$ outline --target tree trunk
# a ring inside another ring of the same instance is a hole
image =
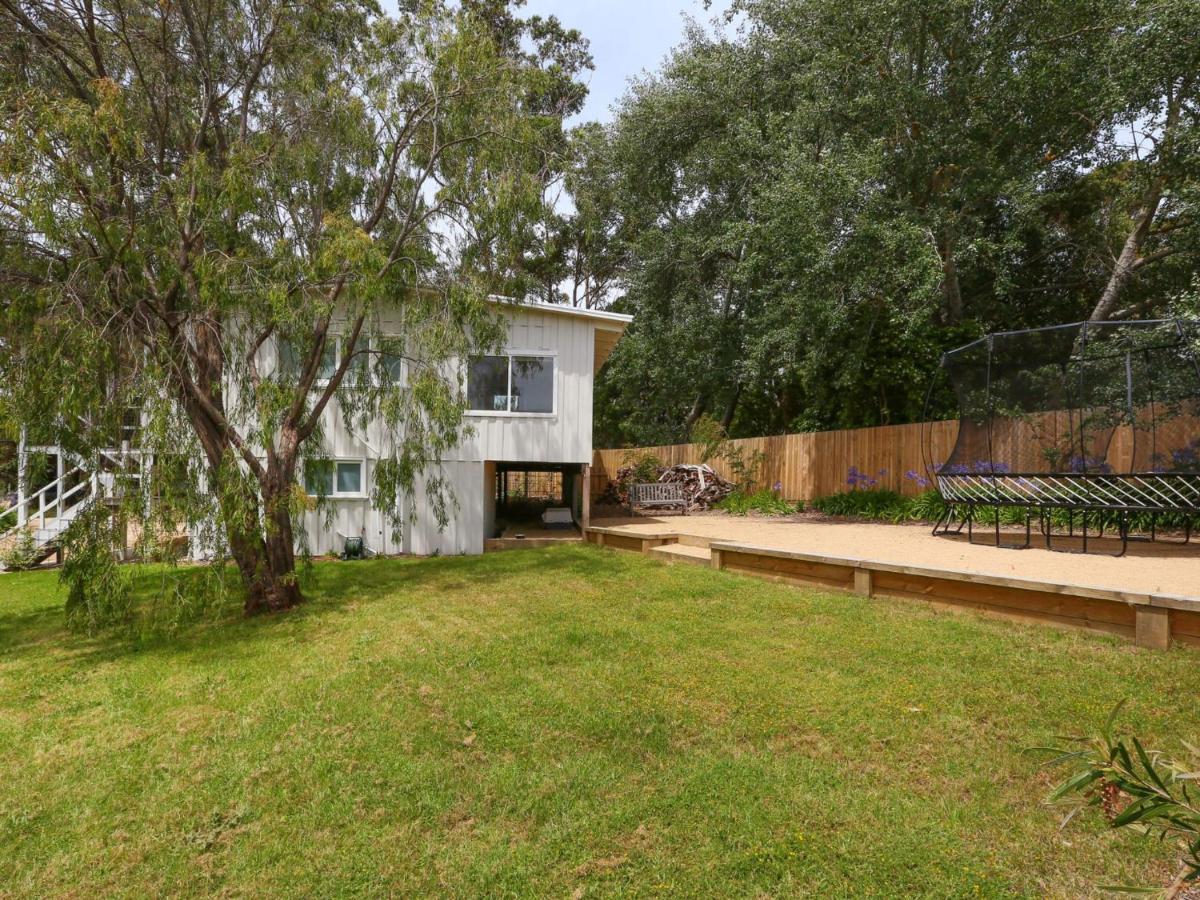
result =
[[[1089,317],[1091,321],[1106,321],[1116,309],[1122,293],[1142,264],[1141,251],[1149,234],[1163,197],[1164,183],[1162,179],[1155,179],[1134,219],[1133,226],[1125,241],[1101,296]]]
[[[963,316],[963,304],[955,257],[954,258],[956,239],[952,229],[948,227],[938,248],[941,259],[943,275],[942,288],[944,303],[944,321],[951,325],[961,323]]]
[[[275,489],[264,492],[265,521],[260,521],[257,511],[257,498],[248,485],[238,492],[241,496],[236,500],[225,504],[226,531],[231,555],[239,570],[245,591],[244,611],[249,615],[288,609],[304,601],[295,575],[294,534],[285,493]]]
[[[261,579],[262,589],[257,596],[248,595],[246,611],[252,613],[263,611],[276,611],[293,607],[304,601],[295,573],[294,536],[290,513],[285,496],[273,498],[271,511],[267,513],[265,539],[266,579]],[[253,598],[255,605],[250,605]]]
[[[684,422],[684,439],[689,439],[692,428],[698,420],[705,413],[707,406],[707,398],[705,393],[701,392],[697,396],[691,409]]]
[[[727,403],[721,421],[722,426],[727,432],[731,425],[743,390],[742,384],[740,382],[735,385],[734,390]]]

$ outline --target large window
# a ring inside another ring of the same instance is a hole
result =
[[[339,358],[339,347],[340,339],[334,336],[329,336],[323,348],[319,368],[315,381],[317,385],[326,385],[337,369]],[[290,341],[281,340],[278,345],[280,372],[289,378],[298,378],[302,369],[300,353]]]
[[[469,409],[476,412],[515,414],[554,414],[554,357],[517,354],[500,356],[488,356],[473,358],[468,369],[467,386]]]
[[[311,496],[346,497],[365,497],[364,461],[360,459],[352,460],[325,460],[309,462],[305,468],[305,491]]]
[[[313,387],[324,387],[334,375],[341,361],[345,342],[341,335],[329,335],[324,346],[318,370]],[[358,342],[356,352],[343,383],[348,388],[360,383],[370,377],[370,354],[365,350],[369,345],[367,337],[361,336]],[[301,371],[301,360],[299,352],[289,341],[283,340],[278,343],[281,372],[289,378],[298,378]],[[383,354],[384,364],[393,375],[393,380],[399,380],[396,374],[401,369],[401,358],[390,354]]]

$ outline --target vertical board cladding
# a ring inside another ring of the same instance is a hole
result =
[[[381,554],[450,555],[482,553],[487,516],[484,463],[452,461],[435,466],[419,479],[412,494],[401,499],[401,512],[404,518],[399,540],[394,536],[391,524],[383,513],[373,507],[367,498],[327,498],[321,508],[306,512],[303,522],[309,551],[315,555],[337,554],[342,551],[346,537],[361,536],[370,551]],[[440,526],[429,498],[428,480],[438,477],[449,486],[451,493],[446,499],[447,525]]]
[[[541,354],[554,357],[555,407],[551,415],[498,415],[487,413],[469,413],[464,420],[469,432],[458,445],[444,456],[445,460],[577,463],[586,464],[591,460],[592,410],[593,323],[585,318],[535,311],[508,311],[509,333],[503,352]],[[323,420],[326,448],[331,456],[344,459],[378,459],[389,438],[375,424],[364,432],[347,426],[335,399],[330,403]]]
[[[452,488],[453,496],[447,503],[446,512],[448,520],[444,527],[440,525],[432,507],[427,501],[428,492],[425,478],[419,481],[413,494],[407,501],[415,504],[416,522],[406,523],[404,534],[404,552],[419,556],[475,554],[482,553],[485,534],[486,513],[485,468],[482,462],[452,461],[443,463],[428,475],[443,479]]]
[[[404,499],[404,512],[416,511],[416,523],[406,523],[400,540],[396,542],[386,516],[373,508],[367,497],[329,498],[323,508],[305,513],[302,523],[310,552],[322,555],[341,552],[346,536],[362,536],[370,549],[381,554],[409,553],[416,555],[482,553],[484,537],[494,529],[495,513],[488,503],[497,462],[556,463],[588,464],[592,456],[592,398],[595,322],[585,318],[535,310],[505,309],[509,334],[502,351],[554,357],[555,400],[553,414],[540,416],[469,414],[464,422],[470,431],[417,485],[412,497]],[[364,494],[370,494],[375,461],[385,455],[391,440],[378,423],[364,429],[348,427],[335,398],[323,417],[325,451],[333,460],[364,461]],[[425,489],[428,477],[439,477],[452,487],[455,501],[447,507],[448,524],[440,529]]]
[[[503,351],[510,353],[546,354],[554,357],[555,412],[548,416],[498,415],[478,412],[468,414],[466,422],[472,431],[448,457],[468,461],[548,462],[585,464],[590,461],[592,433],[592,389],[593,323],[585,319],[551,313],[515,310],[509,313],[509,336]]]
[[[777,488],[786,499],[806,501],[847,490],[851,466],[877,481],[875,486],[913,495],[924,489],[919,478],[926,478],[926,443],[935,465],[949,458],[957,436],[958,420],[936,422],[837,431],[802,433],[730,441],[747,458],[757,453],[763,454],[757,483],[764,488]],[[629,453],[649,452],[668,465],[699,463],[699,445],[683,444],[645,448],[597,450],[592,459],[592,491],[597,497],[615,475]],[[733,476],[726,461],[719,460],[708,463],[725,478]]]

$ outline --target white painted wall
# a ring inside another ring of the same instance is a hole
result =
[[[553,312],[505,309],[509,324],[505,351],[549,355],[555,358],[555,411],[550,417],[515,414],[469,413],[464,422],[472,431],[442,461],[440,469],[453,486],[457,501],[447,528],[441,532],[426,502],[423,482],[406,502],[416,505],[416,523],[406,526],[399,546],[393,541],[385,518],[364,499],[329,499],[334,522],[326,527],[324,513],[310,513],[303,518],[311,553],[340,552],[344,535],[363,535],[369,547],[379,553],[442,554],[482,553],[485,534],[495,525],[490,493],[492,486],[485,478],[484,462],[527,462],[590,463],[592,453],[593,381],[596,320]],[[389,440],[380,427],[372,426],[365,435],[347,429],[334,400],[325,413],[326,452],[331,458],[366,459],[366,489],[369,494],[373,463]],[[388,316],[381,318],[386,330]]]

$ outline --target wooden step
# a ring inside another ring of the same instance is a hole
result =
[[[713,538],[703,536],[681,533],[675,536],[677,543],[681,545],[708,550],[710,548]]]
[[[698,547],[680,543],[673,543],[651,548],[648,553],[651,557],[671,563],[684,563],[705,566],[709,566],[711,562],[711,554],[707,547]]]

